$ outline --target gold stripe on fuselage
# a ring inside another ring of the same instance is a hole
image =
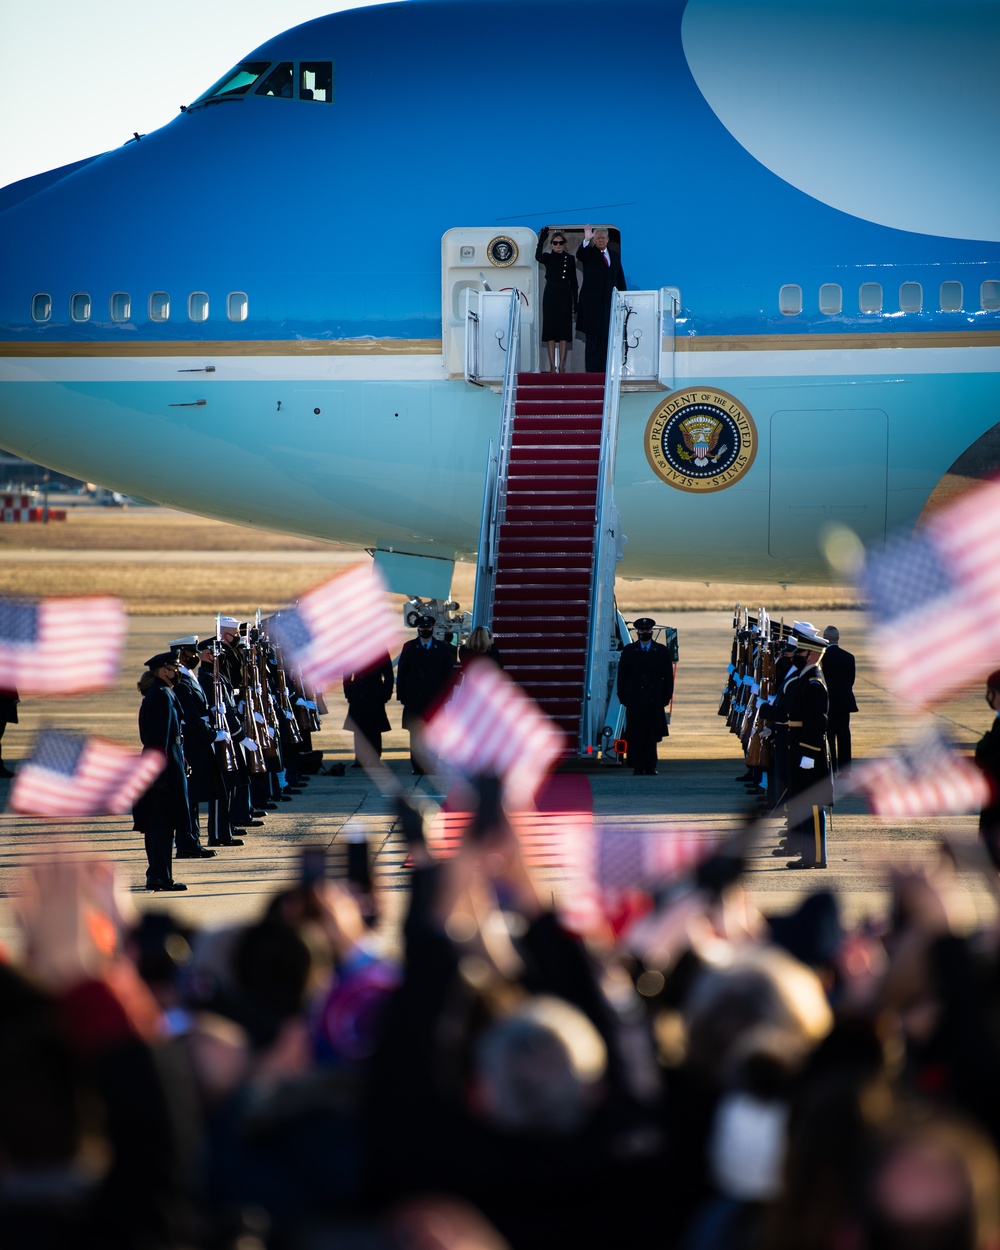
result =
[[[345,340],[247,340],[117,341],[110,339],[95,341],[0,341],[0,357],[39,358],[105,357],[266,356],[441,356],[441,339],[381,339]],[[881,334],[706,336],[693,337],[678,335],[674,341],[675,352],[687,352],[833,350],[1000,347],[1000,331],[958,331]]]
[[[151,341],[43,341],[27,342],[7,341],[0,344],[0,357],[38,358],[109,357],[268,356],[317,356],[442,355],[441,339],[368,339],[361,340],[232,340],[155,342]]]

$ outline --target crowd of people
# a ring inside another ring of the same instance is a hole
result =
[[[796,912],[767,921],[742,888],[739,838],[663,889],[623,932],[598,922],[585,938],[564,931],[546,885],[534,877],[487,780],[455,856],[435,861],[423,839],[421,813],[400,799],[397,828],[409,843],[411,879],[401,950],[379,930],[380,899],[304,860],[301,884],[278,893],[253,923],[197,932],[154,909],[137,921],[121,910],[110,865],[42,863],[29,870],[20,898],[24,956],[0,964],[0,1243],[18,1249],[134,1247],[221,1250],[470,1250],[636,1247],[699,1250],[989,1250],[1000,1245],[1000,988],[996,932],[962,933],[954,922],[956,871],[946,852],[928,872],[895,872],[885,923],[846,927],[833,892],[809,894]]]

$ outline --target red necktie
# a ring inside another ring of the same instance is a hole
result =
[[[602,255],[604,259],[606,266],[610,267],[610,260],[607,252],[602,250]]]

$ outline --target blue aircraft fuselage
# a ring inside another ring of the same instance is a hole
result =
[[[476,549],[488,441],[497,433],[499,395],[449,374],[443,354],[442,237],[453,227],[614,226],[630,289],[679,288],[673,373],[674,389],[716,388],[735,398],[754,423],[754,463],[735,482],[707,493],[679,488],[653,471],[647,426],[664,393],[623,394],[615,492],[628,542],[622,572],[630,576],[830,581],[820,548],[824,526],[843,523],[877,546],[890,528],[914,523],[941,477],[1000,421],[1000,255],[996,161],[988,155],[1000,116],[995,72],[951,84],[957,46],[991,66],[1000,47],[1000,4],[959,0],[933,6],[921,0],[627,0],[613,8],[587,0],[414,0],[327,16],[283,33],[253,52],[168,125],[114,151],[0,190],[0,446],[59,470],[182,509],[291,533],[465,559]],[[927,116],[927,73],[941,70]]]

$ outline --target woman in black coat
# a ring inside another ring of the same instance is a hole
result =
[[[392,697],[394,686],[393,667],[387,651],[381,661],[362,671],[345,675],[342,683],[349,710],[343,727],[354,732],[355,754],[354,767],[360,767],[359,739],[364,739],[378,758],[382,758],[382,732],[388,732],[391,728],[386,711],[386,704]]]
[[[550,229],[546,226],[541,232],[535,255],[536,262],[544,266],[546,274],[542,303],[542,341],[546,343],[549,360],[549,372],[556,372],[555,345],[559,341],[559,359],[558,372],[566,372],[566,358],[573,335],[573,320],[577,307],[578,285],[575,258],[567,252],[565,235],[557,230],[551,240],[552,252],[542,251]]]

